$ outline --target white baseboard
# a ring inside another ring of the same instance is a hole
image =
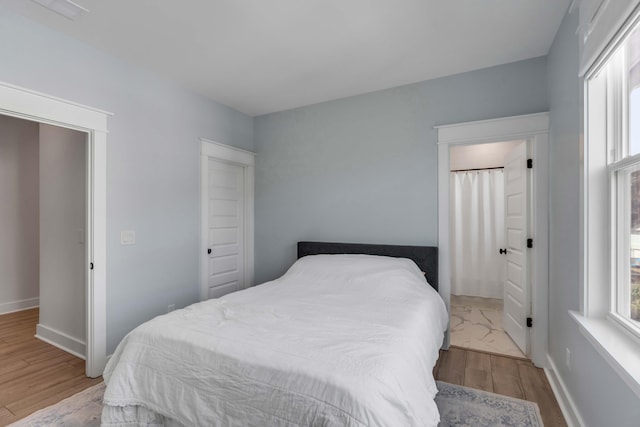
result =
[[[22,300],[5,303],[0,303],[0,315],[24,310],[34,308],[39,306],[39,298],[35,297],[37,298],[33,298]]]
[[[61,349],[82,359],[85,359],[86,349],[86,343],[59,331],[41,324],[37,324],[36,333],[35,337],[41,340]]]
[[[583,427],[585,424],[570,394],[568,389],[559,374],[556,365],[548,353],[547,356],[547,366],[544,370],[548,379],[557,401],[569,427]]]

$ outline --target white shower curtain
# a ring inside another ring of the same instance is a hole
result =
[[[498,251],[504,247],[504,181],[502,169],[458,172],[451,172],[451,202],[452,224],[451,228],[452,238],[452,266],[451,289],[452,294],[493,298],[503,298],[503,290],[506,273],[506,257]]]

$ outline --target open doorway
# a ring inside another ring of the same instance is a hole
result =
[[[3,237],[0,243],[0,275],[3,279],[0,285],[0,315],[39,306],[39,319],[35,336],[83,359],[86,355],[86,293],[87,171],[86,163],[87,133],[8,116],[0,115],[0,147],[2,167],[0,171],[0,233]]]
[[[107,134],[108,130],[107,121],[110,113],[6,83],[0,81],[0,113],[9,116],[80,131],[87,134],[86,164],[87,168],[86,247],[85,257],[86,297],[85,303],[86,311],[86,375],[93,378],[101,376],[107,360],[106,333],[106,204],[106,183],[107,171],[106,164]]]
[[[518,341],[521,329],[513,326],[511,311],[521,308],[517,304],[519,295],[512,295],[513,284],[507,278],[507,212],[505,200],[505,163],[514,150],[526,148],[526,141],[514,141],[454,146],[450,148],[450,192],[451,278],[450,325],[451,345],[515,357],[526,358],[526,342]],[[526,279],[519,286],[528,286]],[[529,200],[525,193],[524,201]],[[513,193],[513,181],[510,188]]]
[[[0,114],[0,237],[0,355],[2,361],[0,368],[0,421],[14,421],[47,404],[52,397],[64,397],[96,382],[86,376],[86,322],[87,182],[87,133]]]
[[[548,237],[548,139],[549,119],[548,112],[532,114],[436,126],[438,137],[438,199],[439,291],[448,308],[451,308],[451,239],[450,226],[452,214],[450,210],[450,147],[467,145],[520,140],[527,141],[527,149],[530,161],[526,161],[529,178],[529,192],[532,208],[529,213],[527,236],[520,228],[521,233],[512,233],[506,239],[507,256],[526,256],[529,262],[517,273],[522,277],[526,277],[530,284],[529,311],[526,315],[524,311],[514,312],[516,324],[526,335],[528,340],[527,355],[536,366],[545,367],[547,362],[548,334],[548,258],[549,254]],[[447,332],[443,346],[446,350],[450,344],[450,331]],[[510,271],[512,275],[518,269]]]

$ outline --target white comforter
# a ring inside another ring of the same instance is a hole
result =
[[[448,319],[443,300],[427,283],[416,265],[411,260],[361,255],[318,255],[301,258],[280,279],[217,299],[208,300],[151,320],[132,331],[120,344],[104,372],[106,387],[102,425],[255,426],[436,426],[440,417],[433,399],[437,391],[432,374]]]

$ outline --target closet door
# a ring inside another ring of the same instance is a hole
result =
[[[528,264],[527,242],[528,234],[528,199],[527,158],[527,147],[526,142],[522,142],[508,153],[505,157],[504,175],[505,183],[505,237],[507,249],[507,276],[504,288],[504,307],[503,322],[505,330],[524,354],[528,354],[530,337],[526,319],[530,314],[530,294],[527,268]]]
[[[207,257],[205,268],[207,292],[206,298],[215,298],[245,287],[244,266],[245,219],[244,168],[240,165],[209,158],[206,171],[207,175],[206,226]]]

